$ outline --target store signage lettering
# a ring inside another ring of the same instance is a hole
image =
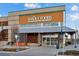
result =
[[[52,20],[52,16],[34,16],[30,18],[28,18],[28,22],[40,22],[47,21],[51,21]]]

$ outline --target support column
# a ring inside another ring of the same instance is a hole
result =
[[[58,38],[56,48],[59,49],[60,47],[60,34],[58,32]]]
[[[8,31],[8,41],[11,41],[12,37],[12,35],[11,32],[12,34],[11,30],[11,26],[9,26]]]
[[[74,41],[73,34],[71,34],[71,41],[73,45],[74,43]]]
[[[23,35],[23,42],[22,42],[24,47],[27,46],[27,34],[25,32]]]
[[[77,33],[75,31],[75,36],[74,43],[74,45],[75,43],[74,48],[77,48],[77,36],[76,38],[77,34],[76,36]]]
[[[60,39],[61,46],[60,44],[61,48],[64,48],[64,43],[63,32],[61,35],[61,41]]]
[[[41,44],[41,36],[39,32],[38,35],[38,44]]]
[[[27,46],[27,34],[25,34],[25,42]]]
[[[27,43],[27,34],[25,34],[26,41]]]
[[[60,43],[61,43],[60,47],[63,48],[63,23],[61,21],[61,27],[60,38]]]
[[[62,43],[63,47],[62,45],[63,49],[65,46],[65,42],[66,38],[65,37],[65,32],[63,35],[63,39]]]
[[[63,48],[64,47],[63,43],[64,44],[63,36],[63,32],[62,34],[60,33],[59,32],[58,39],[58,45],[57,43],[58,47],[56,48]]]

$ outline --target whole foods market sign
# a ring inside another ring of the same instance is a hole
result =
[[[25,24],[38,22],[63,22],[63,11],[58,11],[60,12],[54,12],[44,13],[36,14],[26,15],[22,15],[21,14],[20,19],[19,23],[21,24]]]
[[[28,22],[39,22],[50,21],[52,20],[52,16],[34,16],[30,18],[28,18]]]

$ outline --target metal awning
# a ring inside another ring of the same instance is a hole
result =
[[[18,33],[38,33],[51,32],[61,32],[61,27],[36,27],[32,28],[28,27],[29,28],[21,29],[17,30],[20,32]],[[68,27],[62,27],[62,32],[75,32],[77,31]]]

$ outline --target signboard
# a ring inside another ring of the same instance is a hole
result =
[[[61,12],[53,12],[49,13],[51,12],[46,13],[38,14],[24,15],[20,16],[20,20],[19,23],[22,24],[34,23],[41,22],[63,22],[63,11],[59,11]]]
[[[27,21],[30,22],[40,22],[47,21],[51,21],[52,20],[52,16],[34,16],[30,18],[29,17]]]

